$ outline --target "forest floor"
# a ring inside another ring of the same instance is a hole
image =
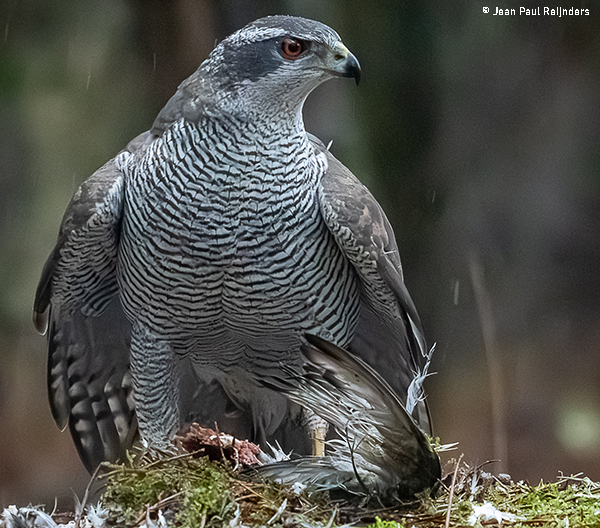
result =
[[[80,500],[72,512],[45,514],[42,508],[6,508],[0,518],[0,528],[104,528],[109,526],[158,528],[169,527],[201,528],[210,527],[308,527],[331,528],[351,525],[378,528],[422,527],[437,528],[470,526],[483,527],[491,526],[518,527],[542,526],[563,527],[600,527],[600,485],[581,475],[560,477],[555,482],[532,484],[523,481],[515,482],[507,475],[493,475],[478,467],[471,467],[460,460],[453,461],[454,469],[443,478],[435,497],[425,496],[412,503],[385,507],[374,500],[333,499],[327,492],[310,491],[299,486],[285,486],[233,470],[232,463],[212,462],[207,457],[195,458],[186,454],[135,467],[131,463],[106,467],[101,475],[94,478],[101,487],[101,500],[96,506],[88,505],[87,496]]]

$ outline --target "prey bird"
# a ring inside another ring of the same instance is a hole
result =
[[[286,396],[303,407],[311,410],[336,428],[339,437],[328,441],[329,452],[324,457],[306,457],[272,463],[258,467],[256,472],[285,484],[293,485],[297,483],[323,490],[340,489],[368,500],[376,499],[385,504],[395,504],[400,501],[412,500],[424,491],[432,494],[438,489],[441,476],[440,460],[428,437],[411,416],[412,411],[423,396],[422,384],[429,366],[429,360],[409,388],[407,399],[398,395],[382,377],[359,358],[332,343],[313,335],[306,335],[307,342],[300,349],[305,361],[301,371],[283,365],[283,375],[274,379],[260,378],[261,382]]]
[[[158,451],[173,450],[172,438],[183,423],[195,421],[265,445],[277,442],[286,450],[320,455],[327,424],[322,418],[259,381],[281,375],[282,366],[300,367],[303,335],[311,332],[351,351],[378,372],[402,399],[428,355],[418,315],[405,286],[396,240],[385,214],[370,192],[305,128],[301,109],[309,93],[324,81],[337,77],[361,78],[359,63],[334,30],[319,22],[291,16],[271,16],[254,21],[222,41],[160,111],[150,130],[137,137],[79,187],[65,212],[56,245],[44,266],[34,305],[35,328],[48,335],[48,391],[53,416],[60,429],[68,426],[83,463],[92,472],[100,462],[118,460],[135,442]],[[420,400],[411,413],[418,427],[428,433],[430,425],[426,403]]]

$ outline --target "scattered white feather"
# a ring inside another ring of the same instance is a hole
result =
[[[74,520],[66,524],[57,524],[50,515],[46,513],[38,507],[24,507],[18,508],[12,505],[4,509],[0,518],[0,528],[102,528],[106,528],[106,520],[108,511],[99,504],[96,506],[90,506],[87,514],[82,518],[78,527]],[[161,528],[167,524],[155,526]]]
[[[444,452],[455,450],[459,444],[459,442],[455,442],[451,443],[445,444],[440,444],[435,446],[435,449],[438,454]]]
[[[28,507],[18,508],[12,504],[2,511],[2,518],[0,521],[0,528],[56,528],[58,526],[50,516],[38,508],[34,507]]]
[[[287,497],[282,503],[274,515],[267,521],[267,525],[271,525],[272,524],[279,519],[285,510],[287,506]]]
[[[296,482],[292,485],[291,489],[294,494],[299,495],[307,488],[307,484],[300,482]]]
[[[241,510],[238,504],[236,502],[236,511],[234,517],[230,520],[229,524],[229,528],[238,528],[243,527],[243,525],[240,521],[241,517]]]
[[[469,516],[468,521],[469,525],[474,526],[479,521],[485,521],[496,520],[499,525],[501,525],[503,521],[513,522],[519,519],[516,515],[498,510],[494,505],[488,502],[485,502],[481,505],[474,505],[472,514]]]
[[[157,520],[151,520],[148,514],[145,521],[140,528],[167,528],[167,523],[160,509],[157,513]]]
[[[291,452],[286,454],[283,450],[277,441],[275,446],[274,446],[267,442],[267,445],[273,454],[271,455],[262,450],[259,456],[261,463],[266,464],[270,464],[276,462],[286,461],[290,460]]]
[[[105,526],[106,519],[108,515],[108,510],[103,508],[100,503],[95,506],[90,506],[86,519],[91,523],[91,528],[104,528]]]
[[[408,387],[406,405],[406,409],[408,414],[412,415],[413,411],[418,403],[425,400],[425,395],[423,385],[424,380],[430,375],[428,372],[433,354],[435,350],[435,343],[430,349],[426,356],[427,360],[423,368],[423,369],[415,371],[415,376]]]

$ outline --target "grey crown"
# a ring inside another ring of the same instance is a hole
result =
[[[359,78],[360,66],[332,29],[316,21],[286,16],[260,18],[222,41],[193,75],[186,79],[158,116],[150,130],[138,137],[81,185],[66,210],[57,243],[45,265],[35,300],[34,319],[38,331],[48,331],[48,390],[53,415],[60,428],[68,426],[83,462],[91,472],[101,461],[121,459],[137,438],[155,449],[172,449],[171,438],[184,421],[197,421],[264,444],[277,441],[287,450],[305,453],[311,444],[306,429],[307,414],[301,406],[260,383],[260,379],[280,376],[283,365],[294,368],[303,364],[299,350],[306,332],[315,334],[355,353],[384,377],[405,404],[409,386],[425,361],[426,349],[417,313],[404,284],[396,240],[384,212],[367,189],[318,140],[305,131],[302,115],[303,101],[317,85],[335,76]],[[419,401],[411,414],[423,431],[430,431],[426,402]],[[297,57],[286,56],[281,45],[286,36],[297,40],[303,52]]]

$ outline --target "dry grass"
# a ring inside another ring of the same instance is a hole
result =
[[[230,462],[220,463],[186,454],[149,463],[127,464],[107,466],[98,478],[102,488],[103,526],[135,527],[145,525],[183,527],[187,528],[260,526],[287,527],[298,526],[328,528],[348,524],[388,528],[411,527],[436,528],[467,526],[544,527],[600,527],[600,484],[582,476],[559,477],[556,482],[533,485],[523,482],[514,482],[507,476],[495,476],[458,460],[441,483],[437,498],[423,497],[411,503],[384,509],[373,499],[330,496],[326,493],[307,490],[298,493],[291,488],[233,470]],[[53,515],[56,522],[71,522],[70,527],[89,527],[89,516],[78,521],[77,507],[75,513],[68,516]]]
[[[176,526],[292,526],[332,526],[350,523],[387,528],[399,526],[412,526],[436,528],[473,525],[534,526],[600,526],[600,485],[582,476],[561,477],[555,482],[532,486],[524,482],[515,483],[507,476],[497,477],[458,461],[453,470],[443,480],[437,498],[423,497],[410,504],[400,504],[392,508],[381,508],[375,499],[345,497],[341,498],[307,490],[299,494],[288,487],[232,471],[231,466],[186,456],[161,461],[148,467],[115,467],[101,478],[107,483],[102,503],[111,511],[126,514],[127,525],[135,526],[159,510]]]

